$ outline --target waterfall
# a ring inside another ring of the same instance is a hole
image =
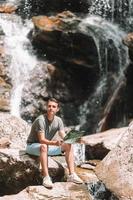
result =
[[[92,3],[91,7],[89,11],[89,14],[92,15],[92,14],[101,16],[106,17],[107,15],[107,13],[111,12],[111,7],[109,3],[109,0],[104,0],[98,1],[100,0],[94,0]]]
[[[11,60],[9,68],[9,73],[11,78],[12,84],[12,90],[10,103],[11,107],[11,114],[19,117],[20,115],[20,111],[21,99],[24,83],[28,80],[30,71],[35,67],[37,63],[35,57],[32,52],[32,47],[28,38],[27,37],[28,32],[31,28],[32,24],[28,21],[23,24],[21,18],[15,15],[12,17],[6,15],[1,15],[0,19],[0,23],[5,34],[4,45],[6,50],[6,54],[10,56]]]
[[[104,71],[104,72],[108,71],[109,66],[108,59],[108,50],[113,49],[115,52],[115,57],[117,53],[117,57],[118,57],[115,64],[114,63],[112,64],[117,65],[115,69],[118,74],[122,72],[123,72],[123,68],[124,68],[127,66],[128,62],[128,52],[126,47],[122,44],[122,40],[126,34],[126,33],[119,28],[120,27],[109,22],[100,17],[96,16],[87,16],[79,25],[79,30],[84,33],[84,34],[89,35],[93,38],[96,45],[99,57],[99,65],[101,72]]]
[[[120,25],[124,24],[124,29],[126,28],[131,30],[130,26],[132,25],[133,17],[133,0],[124,0],[126,1],[121,0],[117,1],[113,0],[94,0],[89,10],[89,14],[91,15],[95,15],[100,16],[103,18],[109,19],[110,21],[119,23]]]
[[[105,94],[111,95],[118,85],[120,81],[124,76],[123,73],[127,66],[129,62],[128,51],[127,47],[123,46],[122,39],[125,37],[126,33],[122,30],[121,30],[119,26],[108,21],[99,16],[92,15],[88,15],[79,25],[79,31],[80,31],[85,34],[92,37],[94,41],[97,48],[98,57],[99,61],[100,76],[99,80],[95,85],[95,87],[92,94],[91,94],[86,102],[80,106],[80,115],[79,119],[81,126],[87,121],[88,117],[93,121],[94,116],[92,116],[92,113],[95,113],[95,117],[99,116],[99,113],[101,113],[101,108],[105,101]],[[97,124],[95,124],[95,129],[96,127],[95,132],[97,128]],[[108,91],[108,89],[110,84],[110,91]],[[110,83],[111,80],[111,85]]]

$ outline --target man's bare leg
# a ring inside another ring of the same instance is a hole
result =
[[[41,144],[40,151],[40,160],[42,168],[43,183],[44,186],[48,188],[52,188],[53,186],[53,184],[50,177],[49,178],[48,167],[48,158],[47,151],[48,153],[47,146],[48,145],[43,144],[42,146]]]
[[[80,178],[80,176],[79,178],[75,172],[74,161],[74,155],[73,148],[71,144],[63,144],[62,146],[65,152],[65,156],[68,167],[69,173],[67,180],[67,181],[72,182],[79,184],[82,184],[83,182]]]
[[[45,145],[41,145],[40,148],[40,159],[42,170],[42,176],[48,176],[49,175],[48,170],[48,164],[47,149],[47,145],[43,144]]]
[[[71,144],[63,144],[63,146],[62,147],[65,152],[65,156],[66,162],[68,166],[69,174],[70,174],[74,173],[75,169],[74,171],[74,159],[73,148]]]

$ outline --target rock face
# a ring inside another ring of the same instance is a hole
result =
[[[85,185],[77,185],[73,183],[67,183],[61,182],[63,183],[55,183],[53,189],[51,190],[47,189],[42,186],[31,186],[26,188],[26,189],[15,195],[0,197],[0,199],[5,200],[15,200],[19,199],[30,200],[39,200],[40,198],[43,199],[51,200],[52,199],[56,199],[63,200],[61,199],[82,200],[80,199],[86,200],[90,200],[92,199],[89,194]]]
[[[78,67],[78,69],[82,68],[86,68],[96,70],[98,71],[98,55],[96,54],[97,50],[94,40],[91,36],[88,35],[88,36],[81,32],[79,27],[78,26],[81,21],[81,18],[79,18],[75,15],[69,11],[64,11],[64,12],[57,14],[58,15],[47,17],[49,16],[37,16],[32,18],[35,28],[32,32],[30,36],[34,46],[39,50],[46,54],[48,59],[52,61],[52,60],[56,60],[56,61],[59,66],[59,63],[64,66],[64,63],[66,63],[66,71],[67,69],[67,64],[71,67]],[[89,54],[90,58],[87,58]]]
[[[14,13],[12,12],[16,11],[17,7],[16,9],[15,5],[13,5],[9,3],[10,4],[6,3],[4,5],[4,2],[1,6],[0,4],[0,13]]]
[[[103,159],[112,149],[116,147],[120,139],[122,138],[123,134],[127,129],[127,127],[123,127],[123,128],[110,129],[106,131],[99,133],[93,134],[88,136],[84,136],[82,140],[85,144],[86,146],[86,159]]]
[[[0,149],[0,178],[1,176],[0,183],[0,195],[9,194],[14,194],[20,191],[26,187],[30,185],[37,185],[42,184],[42,180],[41,173],[39,169],[39,162],[38,158],[33,156],[31,157],[26,154],[24,150],[12,149]],[[50,175],[53,179],[55,181],[60,181],[64,174],[64,170],[63,167],[51,158],[49,156],[48,162]]]
[[[5,113],[0,113],[0,138],[5,137],[9,139],[11,143],[10,146],[12,148],[24,149],[26,145],[26,140],[29,134],[30,128],[30,127],[27,122],[26,122],[20,118],[18,118],[9,114]]]
[[[108,154],[103,160],[96,168],[95,170],[98,177],[106,186],[109,190],[113,192],[120,200],[124,200],[133,199],[133,156],[132,158],[133,152],[133,123],[131,123],[128,128],[124,133],[123,136],[118,144],[116,148],[115,148],[110,152]]]
[[[133,72],[133,32],[132,32],[128,34],[127,35],[124,39],[123,37],[123,43],[128,47],[130,62],[128,67],[126,71],[125,72],[127,81],[127,85],[125,93],[126,94],[126,98],[128,103],[126,107],[127,113],[131,113],[128,115],[132,116],[133,114],[133,89],[132,91],[133,85],[133,78],[132,80]]]
[[[130,58],[133,62],[133,33],[131,33],[127,34],[127,35],[123,40],[124,44],[129,48],[129,52]]]
[[[8,55],[7,57],[5,52],[3,40],[4,38],[4,33],[0,25],[0,111],[9,111],[10,109],[10,97],[11,85],[9,76],[8,67]]]

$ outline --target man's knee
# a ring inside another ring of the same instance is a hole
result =
[[[66,151],[71,151],[72,149],[72,145],[70,144],[65,143],[63,147],[63,150]]]
[[[47,145],[45,144],[41,144],[40,149],[41,154],[42,153],[45,152],[46,154],[47,150]]]

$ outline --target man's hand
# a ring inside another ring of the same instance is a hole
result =
[[[57,146],[61,146],[63,144],[63,140],[57,140],[55,145]]]

